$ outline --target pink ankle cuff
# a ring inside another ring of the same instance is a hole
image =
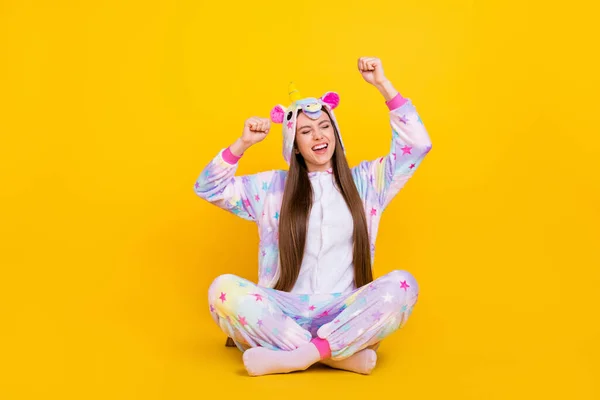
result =
[[[391,111],[400,107],[407,102],[407,99],[403,97],[399,92],[396,96],[387,102],[386,103],[390,111]]]
[[[311,343],[315,345],[315,346],[319,352],[321,359],[327,359],[331,357],[331,350],[328,341],[325,339],[317,338],[312,338]]]
[[[225,149],[222,155],[222,156],[224,160],[225,161],[230,164],[236,164],[239,160],[243,154],[239,156],[234,155],[231,151],[229,147],[226,149]]]

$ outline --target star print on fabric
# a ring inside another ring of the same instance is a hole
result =
[[[369,287],[369,291],[370,290],[372,291],[377,289],[377,285],[373,284],[372,283]]]
[[[393,159],[396,160],[396,153],[392,153]]]
[[[415,168],[415,164],[413,162],[409,167],[409,169],[411,169]]]
[[[247,325],[247,321],[246,321],[245,317],[239,316],[238,314],[238,318],[241,325],[243,326]]]
[[[287,124],[287,128],[290,129],[292,129],[293,124],[292,121],[289,121]]]
[[[372,208],[370,212],[370,213],[371,216],[375,216],[377,214],[377,210],[374,208]]]
[[[272,333],[275,335],[279,335],[279,330],[277,328],[273,328]]]
[[[211,313],[214,312],[215,309],[214,308],[212,304],[210,304],[210,311]]]
[[[263,257],[266,256],[266,252],[263,250],[262,249],[261,254]]]
[[[220,294],[219,298],[222,302],[223,304],[226,300],[226,293],[222,292],[221,291],[221,296]]]
[[[401,309],[402,312],[405,312],[407,309],[407,305],[403,305]]]
[[[401,148],[402,152],[403,152],[402,155],[409,154],[413,154],[411,153],[412,147],[405,145],[405,146]]]
[[[411,286],[407,284],[406,280],[403,281],[399,283],[402,285],[400,287],[406,291],[406,290]]]
[[[250,201],[248,199],[244,199],[243,201],[243,205],[246,207],[249,207],[250,205]]]
[[[270,268],[269,266],[268,269],[267,267],[265,271],[266,273],[267,274],[271,274],[272,270],[271,266]]]
[[[247,284],[241,281],[239,282],[238,283],[239,287],[246,287],[247,285]]]
[[[197,181],[195,184],[195,188],[198,189],[200,188],[200,185]]]
[[[422,121],[420,115],[417,115],[417,121],[422,124],[424,123]]]
[[[329,310],[328,312],[327,310],[323,312],[317,316],[317,318],[321,318],[329,315]]]
[[[379,160],[380,165],[383,161],[384,159],[382,156]]]
[[[310,311],[314,311],[316,307],[313,305],[312,304],[309,308]]]
[[[258,194],[256,194],[255,197],[255,201],[260,201],[260,198]]]
[[[263,301],[263,298],[261,294],[253,294],[251,295],[255,296],[256,300],[254,301]]]
[[[377,313],[372,314],[372,315],[374,319],[374,320],[379,321],[384,314],[380,311],[375,312]]]
[[[262,185],[262,189],[265,191],[269,190],[268,189],[268,184],[267,182],[263,182]]]
[[[277,211],[274,216],[275,219],[277,220],[279,218],[279,214]]]
[[[398,119],[402,122],[402,123],[407,124],[408,120],[406,117],[406,115],[404,115]]]
[[[305,294],[299,296],[300,301],[306,303],[309,301],[309,295]]]
[[[257,322],[258,327],[259,326],[262,326],[263,325],[263,321],[259,319]]]
[[[334,321],[335,324],[337,324],[341,322],[338,318],[337,320]]]
[[[394,297],[388,293],[387,292],[385,296],[383,296],[383,298],[385,303],[391,302],[392,298]]]

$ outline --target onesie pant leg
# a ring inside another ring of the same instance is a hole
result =
[[[398,329],[404,326],[417,301],[419,289],[417,282],[411,274],[405,271],[395,270],[356,290],[343,299],[343,304],[331,304],[331,310],[325,309],[324,313],[335,315],[336,311],[341,310],[334,319],[322,324],[316,333],[319,337],[328,341],[331,349],[331,358],[335,360],[342,360],[361,350],[377,343]]]
[[[233,339],[239,349],[243,351],[249,348],[259,346],[275,350],[293,350],[311,341],[312,336],[309,331],[301,327],[291,315],[296,315],[300,302],[297,297],[288,293],[261,287],[243,278],[227,273],[216,278],[211,285],[208,292],[208,299],[211,316],[224,333]]]

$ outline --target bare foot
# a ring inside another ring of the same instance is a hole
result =
[[[367,375],[370,374],[376,365],[377,355],[375,351],[371,349],[364,349],[343,360],[337,361],[329,359],[321,360],[321,363],[333,368],[354,372]]]
[[[248,373],[252,376],[257,376],[269,374],[286,373],[296,371],[305,370],[320,359],[320,355],[318,350],[311,342],[292,351],[277,351],[259,347],[248,349],[243,354],[243,362]]]

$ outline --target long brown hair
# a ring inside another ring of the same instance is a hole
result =
[[[288,292],[292,289],[299,275],[305,247],[307,226],[312,204],[313,193],[306,164],[301,154],[292,154],[290,165],[285,184],[279,222],[279,242],[280,274],[275,289]],[[334,128],[336,145],[332,158],[332,167],[336,184],[350,210],[353,221],[353,250],[354,282],[357,288],[365,285],[373,280],[372,275],[370,245],[366,218],[363,203],[353,180],[352,175],[343,151],[337,128],[332,119],[332,124]],[[324,112],[331,118],[330,114],[323,108]]]

